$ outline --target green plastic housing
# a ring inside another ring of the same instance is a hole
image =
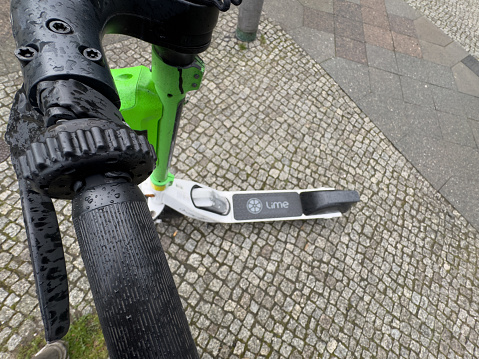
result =
[[[197,90],[200,86],[204,71],[204,64],[200,58],[196,57],[192,64],[184,67],[178,67],[169,65],[164,62],[153,47],[152,56],[152,69],[142,66],[118,69],[112,69],[112,73],[121,102],[120,110],[125,120],[132,129],[140,131],[147,131],[148,139],[155,149],[157,157],[156,167],[150,178],[154,187],[161,190],[170,184],[174,178],[169,169],[182,109],[187,91]]]

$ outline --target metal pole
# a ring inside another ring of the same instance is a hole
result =
[[[247,42],[251,42],[255,40],[259,24],[262,9],[264,0],[244,0],[239,8],[238,24],[236,32],[236,36],[239,40]]]

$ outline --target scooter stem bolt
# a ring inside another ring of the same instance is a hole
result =
[[[73,31],[70,25],[68,25],[65,21],[59,20],[50,20],[47,25],[48,29],[55,33],[62,34],[69,34],[73,33]]]
[[[83,52],[83,56],[84,56],[90,60],[93,61],[97,61],[101,60],[102,56],[101,52],[99,50],[92,48],[86,48]]]

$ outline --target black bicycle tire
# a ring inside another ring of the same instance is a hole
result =
[[[199,358],[178,293],[155,227],[143,195],[136,185],[128,183],[95,186],[78,194],[73,201],[73,220],[86,270],[105,339],[111,359],[124,358]]]

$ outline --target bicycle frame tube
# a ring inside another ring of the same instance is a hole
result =
[[[169,173],[169,169],[182,110],[187,92],[199,89],[204,71],[204,64],[198,56],[190,56],[173,52],[157,46],[153,46],[152,53],[152,66],[151,71],[143,66],[121,69],[113,69],[112,73],[122,104],[120,110],[126,122],[135,130],[148,131],[148,139],[155,149],[157,156],[156,167],[150,178],[155,189],[161,190],[167,187],[173,180],[173,176]]]

